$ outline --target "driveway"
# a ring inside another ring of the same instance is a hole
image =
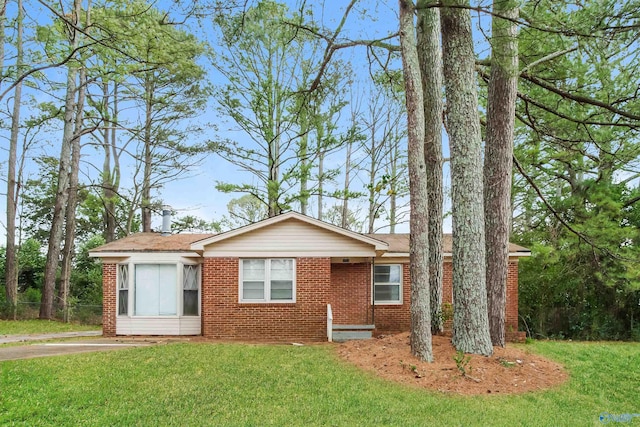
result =
[[[89,337],[93,337],[97,335],[101,335],[101,331],[90,331],[88,332],[80,332],[36,335],[14,336],[7,336],[0,338],[0,362],[10,360],[24,359],[89,352],[106,351],[111,351],[134,347],[153,345],[166,342],[160,339],[146,338],[100,338],[84,340],[70,341],[55,341],[64,338]],[[54,342],[36,343],[17,346],[3,346],[1,344],[45,340],[54,340]]]

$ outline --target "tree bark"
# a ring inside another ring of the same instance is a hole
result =
[[[410,262],[411,284],[411,353],[422,360],[433,361],[430,310],[428,259],[429,254],[428,237],[428,206],[424,150],[424,120],[423,97],[413,18],[414,7],[411,1],[399,0],[400,18],[400,39],[406,97],[408,140],[408,158],[410,193]]]
[[[429,269],[431,317],[432,333],[439,334],[443,332],[442,301],[443,289],[443,171],[442,148],[442,121],[443,107],[442,90],[443,86],[442,55],[440,40],[440,13],[438,8],[427,8],[430,0],[419,0],[418,5],[418,55],[421,70],[424,101],[425,127],[425,138],[424,143],[429,213],[428,235],[429,239]]]
[[[56,279],[61,249],[61,241],[63,233],[69,190],[69,177],[71,158],[71,147],[74,136],[74,123],[76,107],[77,73],[76,65],[72,63],[68,65],[67,83],[65,100],[64,123],[56,195],[51,226],[49,235],[48,250],[45,265],[43,289],[39,317],[43,319],[52,319]],[[72,49],[76,49],[79,43],[79,33],[75,28],[79,23],[79,15],[81,8],[81,0],[74,0],[74,10],[72,16],[73,25],[68,26],[71,36],[70,43]]]
[[[10,304],[14,320],[16,319],[17,309],[18,283],[18,276],[16,236],[16,212],[18,187],[16,178],[17,148],[19,133],[21,103],[22,81],[16,84],[14,92],[12,119],[9,147],[9,153],[7,169],[6,221],[6,249],[5,272],[5,290],[7,302]],[[24,14],[22,0],[18,0],[17,9],[18,7],[16,37],[16,64],[18,71],[22,70],[24,53],[23,48],[23,18]],[[4,40],[6,1],[1,1],[0,6],[0,15],[2,20],[1,29],[3,48],[4,51]],[[3,57],[0,61],[4,62],[4,52],[0,52]]]
[[[489,334],[487,309],[483,189],[481,148],[481,137],[475,74],[475,57],[471,27],[471,21],[468,2],[461,0],[450,0],[441,11],[443,50],[443,61],[447,106],[446,118],[451,150],[453,225],[453,299],[454,303],[453,344],[457,349],[467,353],[491,355],[493,351]]]
[[[75,252],[76,216],[76,209],[78,200],[79,180],[80,153],[81,147],[80,141],[83,124],[84,114],[84,108],[87,80],[85,69],[81,69],[79,73],[79,81],[78,98],[76,106],[75,130],[71,145],[71,163],[69,173],[69,186],[66,211],[65,228],[65,237],[64,246],[62,252],[62,265],[60,277],[59,299],[65,322],[69,322],[69,304],[70,280]],[[87,17],[91,11],[86,10]]]
[[[513,0],[494,0],[493,5],[491,74],[489,80],[486,137],[484,167],[485,224],[486,244],[486,277],[488,312],[491,338],[493,345],[505,347],[505,315],[509,244],[509,234],[511,226],[511,202],[512,168],[515,110],[517,93],[518,67],[517,26],[514,22],[518,16],[517,2]],[[498,18],[504,15],[512,20]]]
[[[349,221],[348,222],[349,212],[348,203],[349,197],[348,197],[350,185],[351,160],[353,141],[348,141],[346,149],[345,171],[344,190],[344,194],[342,204],[341,224],[342,228],[347,229]]]
[[[153,82],[153,77],[149,71],[145,83],[145,101],[146,105],[144,137],[143,160],[143,179],[141,199],[141,210],[142,232],[151,232],[151,176],[153,165],[153,159],[152,122],[154,95]]]

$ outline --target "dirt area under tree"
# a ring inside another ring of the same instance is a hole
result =
[[[433,336],[433,345],[434,363],[423,362],[410,354],[409,332],[360,341],[352,341],[341,344],[338,351],[341,357],[366,370],[372,371],[384,378],[401,383],[442,392],[466,395],[498,395],[515,394],[548,389],[564,382],[568,379],[568,375],[562,365],[521,349],[507,345],[507,348],[495,347],[492,356],[465,355],[461,359],[451,343],[451,338],[446,336]]]

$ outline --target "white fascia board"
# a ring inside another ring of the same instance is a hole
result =
[[[90,257],[107,259],[114,258],[129,259],[134,262],[143,261],[150,261],[163,262],[178,261],[184,258],[196,258],[201,259],[202,257],[199,253],[195,252],[99,252],[97,253],[90,254]]]
[[[285,251],[227,251],[223,252],[213,251],[205,251],[202,257],[209,258],[222,258],[226,257],[241,258],[312,258],[316,257],[337,258],[356,258],[360,257],[365,258],[370,258],[375,256],[375,252],[355,252],[343,253],[332,251],[305,252],[295,251],[297,252]]]

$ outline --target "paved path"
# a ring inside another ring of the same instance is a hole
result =
[[[0,337],[0,362],[4,361],[70,354],[101,351],[110,351],[140,346],[144,346],[157,344],[165,342],[161,340],[138,338],[100,338],[88,340],[39,343],[28,344],[17,346],[2,346],[1,344],[35,341],[57,340],[63,338],[88,337],[94,337],[102,335],[102,331],[84,331],[82,332],[73,332],[49,334],[27,335],[10,335]]]
[[[68,332],[54,333],[42,334],[20,335],[0,335],[0,344],[15,343],[21,342],[50,340],[63,338],[84,337],[95,337],[103,335],[101,330],[97,330],[95,331],[84,331]]]

